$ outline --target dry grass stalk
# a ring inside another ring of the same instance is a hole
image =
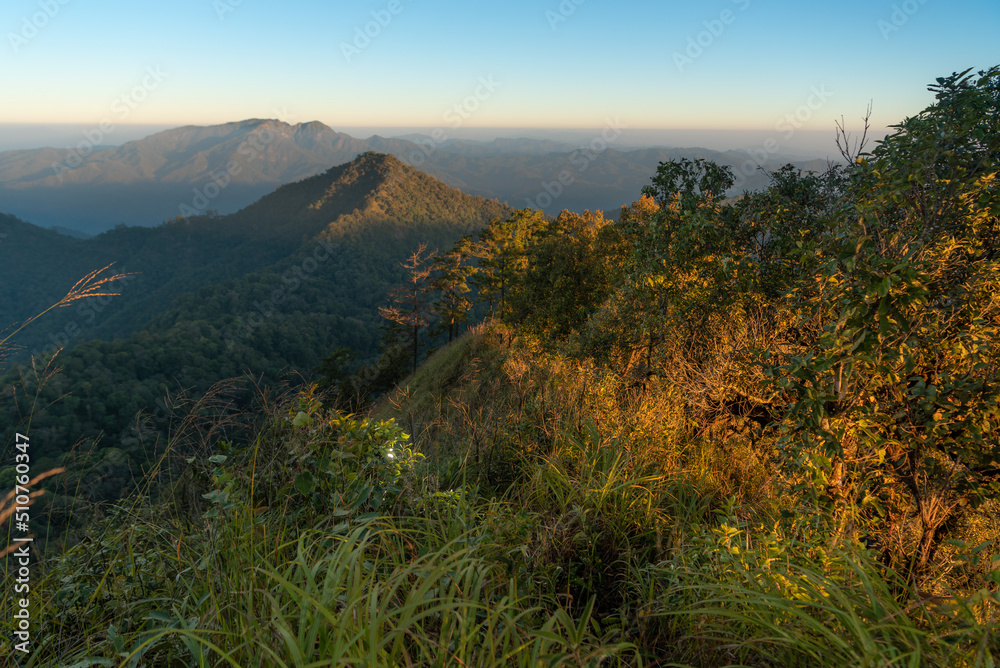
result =
[[[18,506],[15,502],[16,494],[16,489],[10,491],[0,502],[0,524],[6,522],[14,513]],[[28,482],[25,488],[31,488],[47,478],[63,473],[66,468],[60,467],[42,473],[36,476]],[[33,505],[36,499],[44,494],[44,490],[37,490],[30,492],[27,506]],[[0,559],[17,549],[17,545],[10,545],[0,551]]]
[[[67,306],[79,300],[93,297],[112,296],[120,296],[119,292],[108,291],[106,286],[127,276],[135,275],[132,273],[116,274],[102,278],[98,278],[101,273],[112,267],[114,262],[100,269],[90,272],[77,282],[62,299],[40,313],[26,320],[14,331],[0,341],[0,350],[14,336],[40,318],[53,310]]]

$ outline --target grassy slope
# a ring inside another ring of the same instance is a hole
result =
[[[598,367],[550,353],[498,326],[481,329],[441,350],[377,408],[375,414],[408,425],[420,445],[438,465],[439,484],[466,485],[473,470],[480,499],[499,499],[488,534],[508,549],[495,554],[511,571],[534,583],[541,599],[560,602],[578,615],[591,609],[608,629],[618,627],[610,639],[634,642],[647,659],[662,658],[698,665],[881,665],[893,661],[923,665],[975,665],[999,649],[991,630],[998,620],[996,585],[989,584],[989,558],[977,562],[973,553],[949,546],[951,570],[914,590],[878,565],[873,554],[837,538],[840,519],[803,513],[791,486],[769,457],[773,436],[753,441],[735,424],[722,424],[698,438],[689,433],[677,391],[665,380],[653,381],[640,391]],[[973,546],[1000,536],[995,505],[974,516],[959,537]]]
[[[763,448],[726,429],[692,440],[669,385],[650,386],[641,394],[595,366],[541,351],[500,326],[482,327],[440,350],[371,413],[375,421],[353,422],[325,414],[307,395],[276,411],[256,442],[230,451],[226,463],[198,460],[160,503],[120,506],[106,522],[93,525],[88,542],[42,568],[35,619],[45,619],[36,637],[47,639],[34,665],[102,656],[119,666],[140,655],[150,665],[187,665],[204,657],[208,665],[343,665],[640,665],[791,665],[980,665],[996,652],[997,605],[973,587],[920,602],[856,546],[831,543],[822,517],[781,515],[796,504]],[[346,482],[391,462],[363,457],[349,444],[387,427],[375,427],[388,418],[400,423],[426,457],[392,486],[380,488],[392,502],[371,515],[371,496],[344,506]],[[343,453],[326,469],[314,458]],[[336,498],[322,494],[327,469]],[[305,471],[314,486],[300,488]]]

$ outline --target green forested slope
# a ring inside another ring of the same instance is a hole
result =
[[[78,338],[125,333],[113,340],[89,339],[61,353],[55,363],[62,371],[41,383],[24,363],[17,363],[0,378],[6,409],[0,417],[0,427],[8,445],[14,430],[29,423],[36,437],[35,453],[44,465],[62,462],[69,451],[87,450],[97,443],[94,461],[115,460],[103,469],[102,482],[90,481],[86,494],[109,498],[136,477],[163,445],[172,415],[158,405],[167,394],[198,398],[221,379],[249,374],[271,385],[295,371],[308,372],[336,347],[347,347],[363,362],[378,355],[382,324],[377,308],[403,276],[399,263],[422,241],[443,247],[508,211],[503,205],[457,192],[389,156],[366,154],[348,165],[283,188],[240,213],[221,218],[174,221],[160,228],[122,230],[83,242],[67,241],[66,246],[98,249],[105,259],[124,246],[131,254],[114,269],[144,273],[128,283],[119,298],[88,300],[70,306],[78,318],[92,312],[104,319]],[[138,429],[135,419],[140,411],[147,417]]]

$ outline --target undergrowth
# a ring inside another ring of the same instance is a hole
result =
[[[163,666],[506,665],[991,666],[996,661],[997,573],[989,547],[951,546],[967,562],[962,577],[939,583],[934,595],[912,587],[838,530],[842,520],[815,508],[811,513],[787,490],[761,442],[751,443],[734,430],[711,438],[689,436],[669,387],[631,393],[587,363],[542,354],[496,327],[480,329],[440,351],[408,384],[421,389],[418,401],[410,402],[405,387],[368,417],[346,416],[323,408],[320,399],[307,390],[276,411],[254,441],[245,445],[221,443],[214,453],[191,458],[182,477],[146,497],[120,503],[88,526],[77,545],[40,563],[31,596],[36,646],[19,666]],[[0,616],[9,625],[9,599]],[[396,420],[417,432],[406,435]]]

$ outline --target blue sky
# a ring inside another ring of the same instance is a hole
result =
[[[820,3],[753,0],[630,2],[599,0],[506,0],[502,2],[460,2],[449,0],[371,0],[362,2],[295,0],[177,0],[153,3],[129,0],[4,0],[0,15],[0,124],[31,123],[184,125],[210,124],[256,117],[279,117],[291,121],[318,120],[336,127],[601,128],[612,118],[631,128],[731,129],[772,132],[791,113],[797,131],[832,131],[834,118],[859,118],[871,98],[879,128],[920,110],[931,101],[926,84],[952,71],[1000,64],[1000,3],[996,0],[846,0]]]

